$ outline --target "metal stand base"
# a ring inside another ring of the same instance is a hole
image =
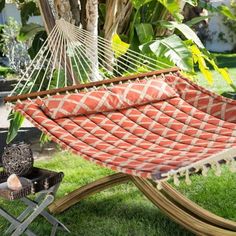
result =
[[[64,224],[63,224],[45,210],[54,200],[54,195],[58,188],[58,185],[56,185],[51,188],[50,189],[39,192],[38,196],[33,200],[30,199],[26,197],[19,199],[28,207],[16,218],[1,208],[0,209],[0,215],[4,217],[6,219],[11,223],[10,227],[6,230],[5,234],[8,234],[14,236],[18,236],[24,233],[29,236],[37,236],[32,231],[28,229],[29,225],[33,222],[36,217],[40,215],[44,217],[52,226],[51,234],[49,235],[53,236],[55,235],[57,230],[59,229],[68,232],[70,232]]]

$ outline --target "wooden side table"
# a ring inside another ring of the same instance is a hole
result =
[[[10,227],[6,230],[6,234],[10,234],[13,236],[18,236],[24,233],[29,236],[36,236],[28,227],[34,220],[37,216],[41,215],[52,225],[51,236],[55,235],[57,230],[60,229],[67,232],[70,232],[67,227],[50,214],[46,209],[54,200],[55,195],[64,175],[62,172],[55,172],[39,168],[33,168],[32,174],[25,177],[30,181],[22,189],[18,191],[14,191],[4,187],[0,189],[0,197],[11,201],[17,199],[22,201],[26,206],[26,208],[17,218],[13,216],[7,211],[0,207],[0,215],[7,219],[11,223]],[[6,173],[0,171],[0,183],[5,183],[8,177]],[[35,198],[33,199],[26,197],[31,194],[35,194]]]

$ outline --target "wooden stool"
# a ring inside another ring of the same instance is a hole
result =
[[[22,189],[18,191],[14,191],[7,188],[8,187],[0,189],[0,196],[8,200],[20,200],[27,206],[25,210],[16,218],[0,207],[0,215],[7,219],[11,224],[9,228],[6,231],[7,234],[11,234],[12,236],[16,236],[20,235],[24,233],[30,236],[36,236],[28,227],[34,220],[37,216],[41,215],[52,225],[51,236],[54,236],[58,228],[67,232],[70,232],[65,225],[64,225],[53,216],[49,212],[45,210],[54,200],[54,197],[64,175],[61,171],[59,173],[43,169],[37,168],[33,168],[32,173],[28,176],[25,177],[30,180],[28,185],[24,185]],[[0,171],[0,183],[6,182],[8,177],[6,173]],[[37,196],[33,200],[26,197],[31,194],[36,194],[37,192]]]

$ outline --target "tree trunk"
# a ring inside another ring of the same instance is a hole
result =
[[[75,25],[79,26],[81,22],[81,15],[80,6],[80,2],[77,0],[69,0],[71,12],[74,20]]]
[[[132,12],[132,5],[130,1],[128,0],[107,0],[106,3],[106,16],[104,26],[104,37],[111,43],[113,35],[118,32],[119,33],[121,33],[125,31]],[[114,53],[111,51],[104,51],[105,55],[105,61],[106,61],[105,65],[108,70],[112,72],[115,58],[114,57]]]
[[[86,5],[86,30],[91,34],[87,36],[87,40],[85,36],[85,43],[87,43],[87,47],[86,54],[89,60],[91,69],[90,74],[90,80],[92,81],[96,81],[101,79],[99,74],[98,57],[98,7],[98,0],[87,0]],[[92,37],[89,36],[91,35]]]
[[[132,11],[132,5],[130,1],[128,0],[107,0],[106,5],[106,15],[104,27],[105,35],[106,40],[111,40],[113,35],[119,31],[120,34],[126,27],[126,25],[130,18]]]
[[[85,38],[84,43],[86,47],[86,51],[84,56],[87,57],[88,60],[84,61],[84,63],[89,60],[89,64],[90,70],[88,73],[90,78],[89,79],[93,81],[100,79],[99,75],[98,64],[97,42],[98,30],[98,0],[52,0],[54,7],[53,12],[55,12],[56,18],[62,18],[67,21],[78,26],[81,26],[89,32],[90,32],[91,36],[86,35]],[[43,16],[47,19],[47,14]]]

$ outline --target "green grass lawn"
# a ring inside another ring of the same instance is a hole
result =
[[[107,190],[82,201],[65,212],[57,216],[71,231],[73,236],[82,235],[94,236],[115,235],[150,235],[170,236],[175,235],[183,236],[192,235],[180,226],[171,221],[147,200],[136,188],[132,183],[127,183]],[[193,182],[191,186],[187,186],[183,181],[178,189],[188,197],[202,206],[223,217],[236,221],[236,204],[235,200],[236,192],[236,175],[230,172],[225,166],[221,177],[216,177],[212,170],[207,178],[200,176],[191,176]],[[62,184],[58,192],[58,198],[66,194],[80,186],[90,182],[108,174],[112,173],[111,171],[94,165],[66,152],[59,152],[49,161],[40,161],[36,162],[36,166],[64,172],[65,176]],[[37,235],[42,236],[49,235],[50,228],[43,218],[38,218],[31,226]],[[21,204],[17,201],[10,203],[0,199],[0,205],[7,209],[10,209],[13,214],[19,214],[23,209]],[[4,219],[0,218],[0,232],[3,232],[8,224]],[[60,233],[57,235],[65,235],[65,233]]]
[[[190,236],[192,234],[173,222],[149,202],[136,188],[132,183],[127,183],[113,188],[97,194],[84,200],[63,213],[57,216],[71,231],[73,236],[83,235],[90,236],[123,236],[127,235],[134,236],[143,236],[141,235],[156,236]],[[236,221],[236,175],[231,173],[225,165],[222,169],[222,176],[217,178],[211,170],[207,178],[200,175],[191,176],[192,186],[187,186],[183,180],[178,189],[189,198],[205,208],[225,218]],[[79,186],[84,185],[103,176],[110,174],[112,171],[94,165],[66,152],[59,152],[54,155],[50,161],[39,161],[35,163],[36,166],[64,172],[65,176],[57,195],[58,198],[65,195]],[[219,64],[223,66],[229,65],[232,78],[236,81],[236,67],[233,62],[236,61],[236,55],[218,55]],[[35,233],[40,236],[50,235],[50,227],[42,218],[38,218],[31,226]],[[18,214],[22,211],[23,207],[19,202],[8,202],[0,199],[0,205],[9,210],[14,214]],[[230,90],[229,86],[225,83],[217,75],[212,89],[219,92]],[[0,233],[3,233],[8,224],[3,218],[0,218]],[[210,87],[201,77],[200,83],[209,88]],[[64,232],[57,235],[67,235]]]

